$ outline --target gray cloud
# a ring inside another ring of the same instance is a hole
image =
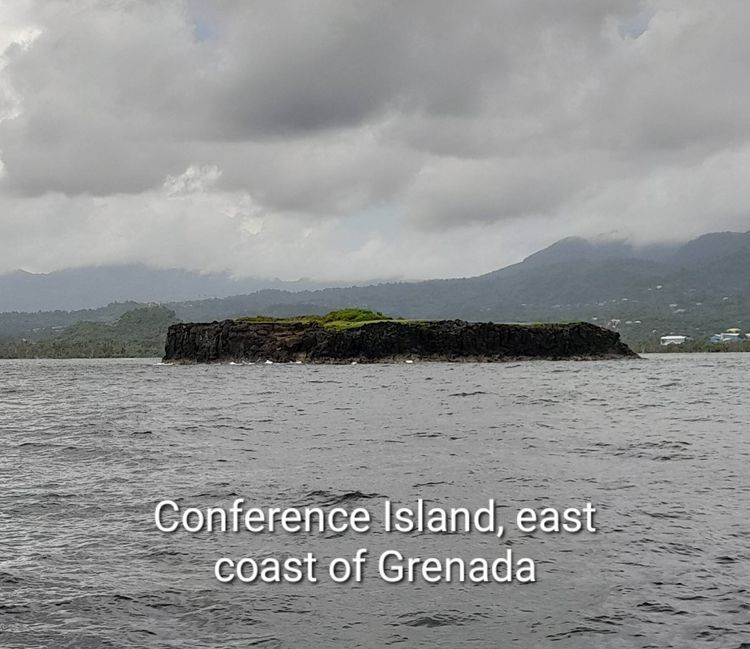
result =
[[[43,270],[87,263],[141,261],[261,275],[345,277],[383,276],[382,259],[392,275],[423,276],[480,272],[512,261],[559,236],[614,232],[638,241],[674,239],[716,228],[748,228],[744,179],[750,154],[750,86],[745,81],[750,45],[743,28],[750,20],[750,6],[740,0],[717,4],[696,0],[613,0],[474,2],[320,2],[308,12],[295,2],[144,3],[125,0],[70,2],[17,2],[0,9],[0,253],[4,270],[18,266]],[[457,244],[476,247],[477,254],[456,253]],[[327,260],[349,260],[344,267]]]

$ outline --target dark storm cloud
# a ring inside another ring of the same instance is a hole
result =
[[[174,263],[201,238],[201,267],[216,266],[216,258],[238,272],[285,273],[277,258],[291,244],[302,274],[330,273],[322,258],[349,255],[365,275],[387,256],[403,275],[454,273],[450,243],[470,236],[501,237],[509,251],[537,247],[557,235],[613,232],[639,240],[662,239],[680,231],[686,236],[717,227],[742,227],[747,190],[730,179],[743,177],[748,156],[750,86],[744,82],[750,45],[745,33],[750,5],[737,0],[719,4],[695,0],[477,1],[316,2],[313,11],[296,2],[151,2],[89,0],[83,3],[21,1],[0,8],[0,188],[6,241],[17,240],[31,222],[38,233],[56,231],[63,244],[51,246],[46,266],[70,264],[82,248],[101,259],[153,260],[166,253]],[[491,267],[509,259],[490,243],[471,262]],[[172,251],[150,243],[172,227]],[[8,250],[7,263],[23,265],[18,246]],[[423,261],[402,252],[416,246],[424,250]]]
[[[618,3],[574,3],[564,12],[556,2],[516,3],[474,2],[469,9],[453,2],[373,3],[317,2],[315,11],[301,12],[298,2],[224,3],[215,14],[196,18],[214,23],[197,28],[186,7],[162,3],[92,3],[70,12],[68,4],[44,3],[37,9],[41,33],[31,47],[10,51],[5,74],[22,99],[21,116],[1,127],[0,138],[9,187],[32,194],[47,191],[106,193],[143,190],[190,159],[190,141],[242,142],[301,137],[381,124],[384,120],[408,117],[428,120],[455,117],[476,120],[503,110],[518,110],[519,73],[524,59],[557,33],[564,47],[567,39],[591,39],[591,31]],[[207,34],[196,40],[196,28]]]
[[[476,3],[469,14],[454,2],[416,3],[329,2],[316,5],[316,11],[300,17],[298,4],[280,3],[258,21],[258,11],[247,10],[233,23],[229,43],[231,49],[228,77],[216,104],[219,114],[228,118],[229,136],[246,137],[306,133],[316,130],[356,126],[392,111],[426,111],[435,115],[472,114],[480,108],[485,82],[506,72],[507,62],[498,38],[487,38],[498,25],[485,3]],[[483,21],[483,13],[492,21]]]

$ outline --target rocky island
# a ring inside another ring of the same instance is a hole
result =
[[[506,324],[471,322],[456,320],[411,320],[391,319],[379,313],[357,309],[345,309],[322,316],[304,316],[289,318],[252,317],[208,323],[182,323],[169,326],[163,362],[198,363],[223,362],[293,362],[326,363],[429,361],[454,361],[485,362],[527,359],[592,359],[637,358],[636,354],[621,341],[618,333],[585,322],[525,324]]]

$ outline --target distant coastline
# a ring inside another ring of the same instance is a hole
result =
[[[517,263],[479,276],[462,278],[380,282],[324,288],[299,282],[292,287],[274,282],[249,293],[257,284],[237,282],[226,276],[134,266],[102,266],[37,275],[21,272],[0,274],[0,358],[161,357],[169,325],[179,322],[210,322],[259,315],[288,317],[303,313],[322,314],[351,305],[415,319],[443,320],[457,318],[469,322],[589,322],[616,331],[633,350],[646,353],[733,352],[750,350],[750,342],[711,342],[720,333],[738,329],[747,337],[750,307],[746,281],[750,268],[750,232],[714,232],[664,249],[639,248],[618,241],[589,241],[569,236]],[[662,346],[659,340],[667,335],[685,339],[685,344]]]
[[[22,335],[0,337],[0,359],[133,358],[159,358],[164,355],[168,329],[172,325],[179,324],[180,320],[171,308],[159,305],[114,304],[103,311],[91,311],[82,316],[87,319],[66,326],[34,327],[29,326],[44,317],[46,313],[32,314],[0,314],[15,320],[25,328]],[[662,345],[658,339],[632,340],[616,332],[611,332],[637,353],[656,354],[750,352],[750,341],[714,343],[707,340],[687,340],[681,344]],[[305,321],[304,317],[283,318],[264,316],[228,319],[248,323]],[[307,316],[307,322],[320,321],[326,316]],[[553,323],[539,322],[532,327],[553,327]],[[363,323],[339,322],[339,326],[352,327]],[[410,322],[429,322],[425,320],[396,320],[402,324]],[[54,313],[62,321],[67,312]],[[28,317],[29,325],[22,324]],[[603,329],[591,324],[596,329]]]

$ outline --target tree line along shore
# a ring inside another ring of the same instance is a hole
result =
[[[164,356],[168,327],[181,321],[172,308],[161,305],[112,304],[106,316],[92,311],[92,319],[76,322],[67,326],[58,325],[21,327],[23,335],[0,335],[0,358],[11,359],[56,358],[129,358],[134,357],[155,358]],[[409,322],[366,309],[348,308],[326,314],[288,317],[252,316],[236,319],[242,322],[317,322],[329,328],[344,329],[358,326],[366,322],[380,321]],[[662,345],[658,336],[630,338],[624,332],[621,337],[636,353],[750,352],[750,341],[727,343],[713,343],[707,340],[689,340],[680,345]],[[16,322],[28,316],[30,325],[43,323],[41,314],[0,314],[0,316],[13,316]],[[58,314],[55,320],[50,313],[49,322],[60,322],[63,316]],[[93,318],[109,317],[104,322]]]

